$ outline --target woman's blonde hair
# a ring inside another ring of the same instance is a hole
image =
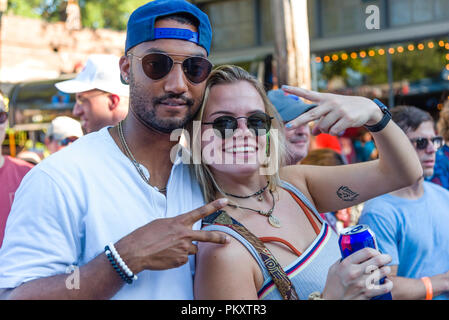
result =
[[[277,134],[268,134],[270,151],[267,163],[263,166],[277,166],[272,175],[266,175],[269,185],[270,190],[275,191],[280,182],[280,179],[278,171],[279,167],[284,165],[285,161],[285,137],[283,133],[281,119],[277,111],[268,98],[263,86],[256,78],[240,67],[231,65],[223,65],[213,70],[207,81],[203,100],[194,122],[199,123],[203,122],[203,117],[210,93],[212,87],[218,85],[234,84],[241,81],[245,81],[251,84],[257,91],[261,97],[264,103],[266,113],[273,118],[270,133],[275,129]],[[220,187],[209,168],[202,160],[201,141],[201,125],[198,126],[189,126],[188,130],[192,139],[192,144],[193,154],[201,154],[201,159],[191,161],[191,167],[202,188],[206,203],[215,200],[217,194],[226,195]]]

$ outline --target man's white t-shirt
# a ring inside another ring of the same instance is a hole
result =
[[[145,183],[130,160],[125,156],[114,142],[107,129],[84,136],[68,147],[54,154],[35,167],[26,175],[17,191],[10,215],[6,226],[4,243],[0,251],[0,288],[14,288],[25,282],[35,279],[66,273],[69,277],[74,268],[86,264],[100,254],[104,254],[104,247],[111,242],[115,243],[138,228],[156,219],[173,217],[200,207],[204,202],[201,190],[197,182],[191,175],[188,165],[182,163],[179,155],[173,165],[167,191],[166,197],[154,188]],[[190,256],[190,262],[178,268],[160,271],[144,271],[138,274],[138,280],[129,285],[125,284],[113,298],[118,299],[193,299],[193,287],[194,257]],[[199,222],[194,225],[194,229],[199,229]],[[81,282],[78,286],[88,285]]]

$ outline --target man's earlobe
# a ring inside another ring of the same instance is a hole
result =
[[[129,84],[129,74],[130,62],[127,56],[122,56],[119,61],[119,65],[121,73],[120,74],[120,78],[122,83],[126,85],[127,84]]]
[[[121,81],[123,84],[129,84],[129,77],[127,75],[123,76],[122,74],[120,75]]]

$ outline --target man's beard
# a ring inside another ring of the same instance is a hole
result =
[[[144,90],[142,87],[135,83],[133,78],[131,76],[130,83],[130,111],[146,126],[159,132],[168,134],[169,133],[176,129],[183,128],[188,123],[194,119],[196,108],[194,108],[196,100],[187,98],[182,94],[167,93],[165,96],[154,98],[150,101],[141,94]],[[160,105],[163,101],[169,99],[178,99],[183,100],[188,109],[187,113],[184,118],[166,118],[162,119],[157,117],[156,112],[156,106]]]

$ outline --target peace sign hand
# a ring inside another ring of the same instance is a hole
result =
[[[196,241],[223,244],[229,242],[229,237],[220,232],[197,230],[192,230],[192,226],[201,219],[226,206],[227,204],[227,199],[218,199],[201,207],[184,214],[171,218],[167,218],[157,219],[141,227],[119,241],[115,246],[117,250],[130,269],[136,274],[143,270],[163,270],[181,266],[188,262],[188,256],[196,253],[198,249],[194,242]]]
[[[293,128],[306,124],[309,122],[318,120],[312,132],[313,134],[324,133],[328,133],[332,135],[337,135],[348,128],[355,127],[360,127],[364,125],[373,125],[379,122],[383,116],[382,112],[378,106],[368,98],[356,96],[348,96],[326,93],[322,93],[308,90],[296,87],[284,86],[281,88],[286,92],[314,102],[318,106],[300,115],[300,116],[289,122],[286,126],[287,130]]]

